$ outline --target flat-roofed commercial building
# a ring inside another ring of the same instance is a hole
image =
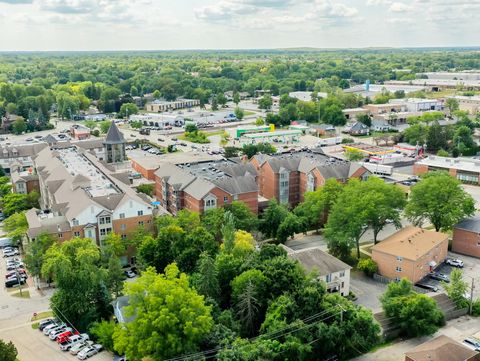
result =
[[[468,111],[471,114],[476,114],[480,109],[480,96],[453,96],[455,97],[450,97],[457,100],[459,105],[459,109],[464,111]]]
[[[189,108],[195,107],[200,105],[200,101],[196,99],[178,99],[174,101],[168,101],[156,100],[150,103],[147,103],[145,107],[147,111],[154,112],[161,112],[180,109]]]
[[[419,175],[434,171],[445,171],[464,183],[478,185],[480,182],[480,160],[469,158],[453,158],[434,156],[430,156],[415,163],[413,170],[415,175]]]
[[[378,273],[383,276],[389,279],[398,281],[402,278],[406,278],[415,283],[423,278],[445,260],[448,252],[448,235],[443,233],[421,229],[421,228],[410,226],[399,231],[372,247],[372,259],[378,264]]]

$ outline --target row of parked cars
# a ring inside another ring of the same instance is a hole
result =
[[[3,255],[6,259],[5,264],[6,268],[5,281],[5,287],[10,288],[19,285],[25,284],[28,277],[26,270],[22,261],[19,257],[14,257],[19,255],[18,248],[13,246],[7,245],[2,248]]]
[[[85,333],[81,334],[79,332],[60,320],[54,318],[51,318],[40,321],[39,325],[39,329],[44,335],[49,337],[53,341],[57,342],[61,351],[69,351],[72,355],[76,355],[79,360],[84,360],[102,351],[103,349],[102,345],[96,344],[90,340],[89,335]]]
[[[433,271],[429,273],[428,277],[431,279],[448,283],[451,281],[449,275],[439,271]],[[444,263],[452,267],[461,268],[465,267],[463,261],[457,258],[447,258]],[[429,290],[429,291],[438,292],[439,288],[437,285],[434,285],[423,282],[420,282],[415,285],[418,287]]]

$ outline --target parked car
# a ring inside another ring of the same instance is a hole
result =
[[[44,330],[44,335],[49,336],[50,334],[55,332],[64,330],[68,327],[65,323],[61,323],[61,324],[54,327],[53,328]]]
[[[57,324],[61,322],[58,319],[54,318],[46,318],[48,319],[41,320],[39,323],[38,329],[41,331],[43,331],[45,328],[46,327],[53,324]]]
[[[95,344],[81,350],[77,355],[78,359],[83,360],[84,360],[98,353],[103,349],[102,345],[98,344]]]
[[[135,272],[134,272],[131,270],[126,270],[128,271],[124,271],[125,275],[129,278],[134,278],[136,276]]]
[[[461,268],[465,267],[463,261],[457,258],[447,258],[445,262],[445,263],[454,267]]]
[[[76,345],[80,343],[82,343],[88,340],[89,338],[88,334],[84,333],[84,334],[77,335],[73,335],[60,344],[60,349],[63,351],[67,351],[69,350]]]
[[[480,341],[474,338],[468,338],[463,341],[463,344],[472,349],[476,351],[480,351]]]
[[[70,330],[72,331],[66,331],[57,336],[56,341],[56,342],[60,344],[67,340],[72,336],[79,335],[79,332],[74,330]]]
[[[0,212],[0,221],[2,221],[6,218],[5,217],[3,212]]]
[[[66,328],[61,328],[57,330],[55,330],[49,334],[49,336],[50,340],[55,341],[60,335],[69,331],[73,331],[73,329],[69,327],[64,327]]]
[[[87,341],[82,341],[76,344],[70,348],[70,352],[72,355],[76,355],[83,349],[92,345],[93,345],[93,341],[85,340]]]
[[[437,286],[426,284],[421,283],[417,283],[414,285],[420,288],[428,290],[434,292],[438,292],[439,288]]]
[[[17,285],[21,284],[21,285],[25,284],[26,280],[24,278],[20,278],[20,281],[19,279],[15,277],[16,278],[10,278],[5,281],[5,287],[10,288]]]
[[[14,250],[4,250],[3,252],[3,256],[4,258],[9,257],[15,256],[19,255],[19,251],[16,249],[12,249]]]
[[[64,324],[61,322],[55,322],[51,324],[46,326],[42,331],[45,334],[43,335],[48,335],[49,332],[58,327]]]
[[[449,277],[446,274],[438,272],[434,272],[429,275],[430,277],[430,278],[449,283],[450,281]]]

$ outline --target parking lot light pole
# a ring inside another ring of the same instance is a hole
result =
[[[23,298],[22,291],[22,286],[21,281],[20,274],[18,270],[18,266],[16,264],[15,268],[15,272],[17,277],[19,288],[20,293],[20,297]]]
[[[471,277],[472,281],[471,282],[470,299],[469,306],[469,315],[473,314],[472,313],[473,303],[473,299],[474,285],[474,279],[475,278]]]

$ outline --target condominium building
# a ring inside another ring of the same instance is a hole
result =
[[[106,157],[103,161],[97,158],[94,153],[79,146],[70,144],[54,147],[47,147],[40,151],[34,159],[34,167],[38,177],[40,193],[40,209],[30,209],[26,215],[29,226],[28,237],[34,240],[40,233],[47,233],[62,241],[77,237],[89,237],[101,246],[104,239],[112,231],[126,238],[140,226],[152,229],[153,210],[148,199],[134,191],[130,186],[128,173],[115,171],[115,163],[123,162],[124,156],[123,138],[113,122],[104,143]]]

